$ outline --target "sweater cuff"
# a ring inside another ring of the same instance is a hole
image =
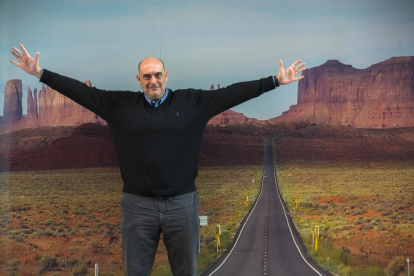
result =
[[[275,86],[275,87],[279,87],[280,85],[278,80],[276,76],[274,76],[273,79]]]

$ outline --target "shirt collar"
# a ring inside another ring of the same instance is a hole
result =
[[[168,88],[166,88],[166,91],[163,97],[158,100],[154,100],[150,99],[144,92],[145,97],[148,102],[149,103],[155,107],[157,107],[166,99],[169,92]],[[152,101],[155,101],[155,104],[152,104]]]

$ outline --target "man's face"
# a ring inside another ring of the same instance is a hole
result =
[[[152,57],[148,57],[142,61],[139,69],[139,73],[136,77],[145,94],[151,99],[155,99],[156,100],[161,98],[165,94],[166,88],[166,84],[168,79],[167,76],[167,72],[164,68],[162,62],[158,59]]]

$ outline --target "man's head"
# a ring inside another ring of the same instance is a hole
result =
[[[136,75],[139,84],[142,88],[145,94],[151,99],[160,99],[165,94],[166,88],[166,84],[168,79],[167,76],[167,71],[165,70],[163,62],[159,59],[152,57],[148,57],[139,63],[138,70],[138,75]]]

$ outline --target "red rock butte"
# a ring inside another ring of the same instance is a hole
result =
[[[298,98],[297,105],[292,106],[280,116],[268,121],[284,121],[307,122],[322,124],[334,123],[359,128],[381,128],[410,127],[414,126],[414,57],[409,55],[404,57],[393,57],[364,69],[357,69],[336,60],[329,60],[320,66],[308,69],[303,72],[304,79],[300,80],[298,86]]]
[[[92,123],[100,125],[107,125],[106,121],[97,115],[47,86],[43,85],[38,96],[36,88],[33,92],[28,86],[27,107],[27,115],[22,115],[22,100],[23,96],[22,89],[22,80],[14,79],[6,82],[4,97],[3,124],[0,124],[0,133],[5,133],[27,128],[35,128],[45,126],[78,126],[85,123]],[[234,124],[257,121],[256,119],[249,118],[240,113],[231,110],[227,110],[212,118],[209,123],[223,125]],[[91,81],[85,81],[86,85],[91,86]],[[209,89],[214,90],[214,84]],[[220,89],[220,84],[217,88]]]

